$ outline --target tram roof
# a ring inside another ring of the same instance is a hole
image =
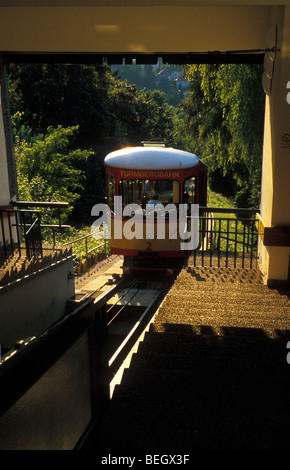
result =
[[[173,148],[148,146],[149,147],[128,147],[109,153],[105,159],[105,164],[112,167],[118,168],[142,170],[153,170],[186,169],[196,166],[200,160],[195,154]]]

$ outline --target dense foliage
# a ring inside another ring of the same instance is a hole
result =
[[[175,88],[177,83],[149,66],[133,66],[110,67],[106,64],[93,66],[85,65],[34,64],[22,65],[11,64],[9,70],[10,101],[19,187],[19,195],[21,199],[50,201],[63,200],[70,202],[71,207],[70,218],[73,223],[90,223],[90,213],[92,205],[104,200],[105,188],[103,161],[106,153],[126,145],[139,145],[142,140],[161,140],[170,145],[196,153],[208,165],[210,186],[212,190],[234,198],[238,206],[257,206],[259,202],[259,192],[263,135],[264,95],[261,83],[261,66],[233,65],[194,65],[183,67],[182,73],[190,83],[186,91]]]
[[[186,73],[191,85],[190,92],[183,103],[184,119],[180,124],[180,135],[188,137],[183,141],[201,156],[209,168],[210,183],[213,189],[235,197],[236,202],[239,207],[248,206],[257,207],[259,203],[264,117],[264,93],[262,87],[262,67],[258,65],[239,65],[225,64],[216,66],[206,64],[186,66]]]
[[[121,80],[117,71],[113,72],[108,65],[87,66],[83,65],[11,65],[9,70],[10,102],[14,135],[20,198],[32,200],[65,200],[70,202],[73,209],[71,216],[74,223],[90,221],[90,212],[93,205],[103,200],[105,193],[105,187],[103,161],[106,153],[126,145],[139,145],[142,140],[159,139],[173,145],[174,133],[174,108],[167,104],[164,93],[157,90],[140,90],[133,84]]]

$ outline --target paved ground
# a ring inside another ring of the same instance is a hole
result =
[[[108,288],[108,282],[114,279],[115,276],[122,276],[122,269],[123,259],[118,256],[111,256],[94,265],[87,271],[78,276],[75,281],[75,285],[76,293],[85,292],[90,293],[103,290]]]

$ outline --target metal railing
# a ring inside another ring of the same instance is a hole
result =
[[[88,260],[93,253],[97,251],[98,253],[102,253],[106,259],[108,255],[108,242],[105,238],[102,243],[96,244],[89,248],[89,240],[93,238],[92,234],[87,234],[67,242],[62,245],[65,246],[70,246],[74,252],[77,257],[79,255],[81,259],[75,262],[75,266],[77,270],[77,266],[81,264],[82,260]],[[74,250],[74,245],[78,244],[82,245],[82,241],[85,244],[78,249],[79,250]]]
[[[42,242],[40,228],[40,215],[38,211],[15,209],[6,209],[0,209],[0,223],[1,227],[0,246],[0,251],[2,256],[6,257],[12,254],[17,250],[21,256],[21,253],[25,245],[26,255],[29,259],[32,257],[42,257]]]
[[[256,214],[259,213],[259,209],[223,208],[200,207],[199,226],[199,248],[193,251],[192,258],[194,266],[200,265],[205,266],[252,268],[256,267],[257,261],[257,250],[258,234],[256,226]]]
[[[20,210],[19,213],[21,217],[21,225],[24,230],[24,235],[26,251],[26,256],[28,259],[35,258],[43,258],[42,241],[41,230],[40,215],[38,211],[26,211]],[[26,222],[28,216],[30,220],[28,223]]]
[[[41,228],[47,228],[53,231],[53,245],[55,245],[55,229],[71,228],[61,223],[60,209],[65,209],[69,206],[67,202],[48,202],[26,201],[11,201],[10,206],[0,208],[0,254],[5,257],[9,256],[17,250],[20,256],[25,246],[27,258],[42,258],[42,239]],[[31,207],[38,208],[56,209],[58,212],[58,224],[42,224],[40,211],[35,209],[30,209]]]
[[[71,228],[71,225],[63,224],[61,220],[61,209],[68,209],[70,203],[66,202],[53,202],[31,201],[11,201],[11,204],[18,208],[24,207],[27,212],[27,209],[32,207],[37,208],[46,209],[55,211],[57,215],[58,223],[53,224],[49,223],[50,224],[42,223],[40,228],[47,228],[52,231],[53,245],[56,245],[56,230],[60,229]]]

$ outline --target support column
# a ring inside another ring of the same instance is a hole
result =
[[[12,134],[10,114],[8,92],[8,87],[6,69],[3,55],[0,53],[0,166],[1,170],[0,175],[0,206],[7,206],[12,198],[17,199],[17,183],[13,145],[13,138]]]
[[[275,58],[272,78],[267,85],[264,137],[261,198],[261,216],[259,230],[260,234],[259,241],[259,256],[261,268],[265,276],[265,283],[275,286],[289,283],[290,226],[290,104],[287,100],[287,94],[290,90],[286,88],[290,78],[290,7],[286,6],[282,15],[273,15],[273,25],[277,25],[277,45],[278,51]]]

